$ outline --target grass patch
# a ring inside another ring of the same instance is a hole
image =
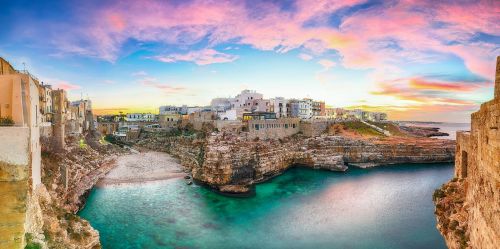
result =
[[[353,121],[351,122],[346,122],[340,123],[348,130],[354,131],[357,133],[361,135],[376,136],[381,136],[382,134],[376,130],[369,126],[359,121]]]
[[[390,132],[392,134],[390,135],[401,136],[405,136],[405,133],[401,132],[401,131],[397,125],[391,122],[386,122],[382,123],[380,122],[366,121],[369,123],[380,128]]]

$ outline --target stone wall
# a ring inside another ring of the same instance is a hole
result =
[[[333,123],[333,122],[326,120],[313,120],[309,121],[302,121],[300,124],[300,132],[306,136],[309,137],[313,137],[318,136],[324,133],[328,128],[329,124]]]
[[[445,238],[449,248],[498,248],[500,242],[500,132],[500,95],[496,91],[494,99],[481,105],[480,110],[471,115],[471,132],[457,132],[457,147],[455,163],[455,176],[458,180],[448,183],[438,190],[439,195],[435,198],[438,227]],[[459,213],[463,212],[462,219],[457,219],[455,224],[464,229],[459,229],[447,222],[449,213]],[[497,57],[495,91],[500,88],[500,57]],[[445,191],[454,186],[462,191]],[[458,205],[446,205],[453,201]]]
[[[247,120],[248,131],[247,136],[251,139],[257,138],[264,139],[275,139],[287,137],[296,134],[300,131],[300,119],[296,118],[280,118],[282,119],[260,120]]]
[[[0,181],[15,181],[28,179],[29,175],[30,160],[29,141],[30,132],[28,127],[0,127]]]

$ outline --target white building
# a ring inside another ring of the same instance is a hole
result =
[[[160,115],[173,114],[177,114],[179,111],[179,107],[173,106],[160,106],[159,109],[159,113]]]
[[[292,117],[298,117],[302,120],[312,119],[313,115],[313,100],[311,99],[303,99],[301,100],[291,100],[290,102],[291,112],[290,112]]]
[[[210,106],[212,111],[219,112],[223,112],[227,110],[231,109],[231,102],[235,99],[231,98],[215,98],[211,100],[211,102]]]
[[[263,99],[263,94],[257,93],[256,91],[252,90],[244,90],[233,99],[231,99],[231,108],[248,108],[250,105],[249,101],[250,102],[254,100],[261,99]]]
[[[238,119],[237,110],[235,109],[231,109],[223,112],[221,112],[217,114],[219,119],[222,120],[236,120]]]
[[[287,117],[288,111],[288,104],[289,104],[288,100],[282,97],[275,97],[277,98],[270,99],[270,107],[271,105],[270,111],[276,113],[276,117],[278,118]]]
[[[387,115],[386,113],[378,112],[369,112],[368,115],[368,120],[371,121],[376,122],[380,122],[387,121]]]
[[[187,107],[187,113],[188,115],[193,113],[200,112],[204,109],[201,107]]]

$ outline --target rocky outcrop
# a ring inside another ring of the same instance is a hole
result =
[[[430,137],[445,136],[449,136],[449,134],[444,132],[440,132],[440,128],[436,127],[427,127],[411,126],[407,126],[401,125],[403,126],[399,126],[400,130],[410,135],[421,137]]]
[[[46,189],[39,196],[38,201],[42,211],[43,223],[43,235],[33,235],[36,239],[41,237],[41,241],[50,248],[100,248],[99,233],[85,220],[75,214],[84,205],[86,196],[97,181],[113,168],[116,155],[123,152],[116,146],[99,144],[95,138],[89,137],[80,141],[68,140],[64,153],[46,150],[42,154],[42,181]]]
[[[354,164],[364,165],[368,163],[372,166],[384,164],[450,162],[454,159],[455,146],[453,141],[421,138],[397,138],[355,139],[339,136],[323,136],[312,138],[299,135],[282,139],[270,139],[266,140],[250,139],[240,136],[223,132],[221,133],[213,133],[204,138],[196,138],[196,136],[163,136],[152,133],[147,137],[138,142],[139,145],[155,150],[165,151],[180,158],[181,164],[190,170],[194,179],[222,191],[236,192],[240,190],[248,190],[252,184],[263,181],[280,174],[290,167],[297,165],[305,167],[335,171],[347,171],[347,165]],[[244,186],[239,188],[234,186]]]
[[[497,57],[497,71],[495,85],[496,90],[494,99],[481,105],[480,110],[471,115],[471,132],[457,132],[457,141],[455,165],[455,179],[436,191],[438,196],[435,200],[438,228],[445,238],[449,248],[497,248],[500,243],[500,111],[500,57]],[[455,215],[461,219],[454,219]],[[449,225],[455,220],[454,225]]]

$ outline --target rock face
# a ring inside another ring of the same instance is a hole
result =
[[[176,136],[172,137],[155,135],[151,134],[148,138],[141,140],[138,144],[154,150],[164,151],[180,158],[182,164],[190,170],[194,179],[222,191],[236,192],[240,189],[244,191],[252,184],[263,181],[280,174],[290,167],[296,165],[318,169],[337,171],[346,171],[348,164],[364,164],[369,163],[373,166],[384,164],[411,163],[450,162],[454,159],[455,143],[449,140],[402,138],[378,138],[374,140],[355,139],[339,136],[323,136],[312,138],[299,135],[276,140],[247,139],[239,136],[223,133],[213,133],[204,138]],[[245,186],[239,188],[234,186]]]
[[[436,212],[438,223],[438,228],[445,238],[449,248],[497,248],[500,244],[500,123],[500,57],[497,57],[496,79],[495,84],[496,90],[494,99],[481,105],[480,111],[472,114],[471,132],[458,132],[455,165],[455,179],[436,191],[434,200],[436,204]],[[449,192],[450,188],[455,190]],[[449,216],[453,214],[456,218]],[[448,222],[451,218],[452,222]]]
[[[67,141],[67,145],[64,152],[58,152],[47,150],[42,154],[42,181],[44,186],[46,186],[38,198],[39,205],[41,206],[43,221],[43,231],[42,238],[36,241],[44,242],[48,248],[100,248],[99,234],[86,220],[82,219],[75,214],[84,204],[86,196],[95,183],[109,171],[114,167],[114,160],[120,152],[116,146],[110,145],[102,145],[96,142],[96,138],[88,137],[84,146],[80,145],[78,141]]]

